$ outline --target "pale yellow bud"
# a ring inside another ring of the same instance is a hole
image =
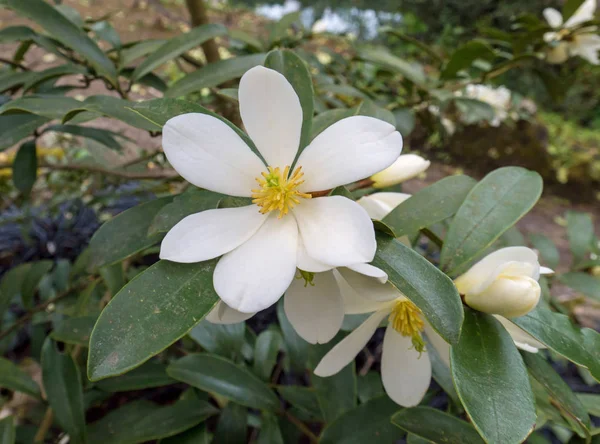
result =
[[[392,186],[401,183],[418,175],[425,171],[430,166],[430,162],[420,156],[413,154],[400,155],[397,160],[389,167],[370,177],[374,182],[373,186],[376,188],[383,188]]]
[[[500,275],[481,293],[477,294],[466,294],[464,300],[469,306],[479,311],[511,318],[522,316],[528,313],[535,308],[539,301],[541,293],[541,289],[537,281],[527,276],[506,276]]]
[[[569,57],[569,45],[565,42],[559,42],[556,46],[546,49],[546,59],[549,63],[554,64],[560,64],[565,62]]]

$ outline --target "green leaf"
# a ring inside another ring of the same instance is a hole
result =
[[[12,9],[20,15],[29,19],[35,22],[46,30],[49,34],[87,60],[94,69],[100,74],[106,77],[115,86],[117,79],[115,67],[101,49],[97,46],[95,42],[88,37],[86,33],[49,4],[41,0],[0,0],[0,4]]]
[[[123,269],[123,265],[120,261],[112,265],[103,267],[99,269],[100,276],[101,276],[111,296],[115,296],[125,284],[125,277]]]
[[[223,26],[219,24],[206,24],[192,29],[187,33],[181,34],[167,41],[160,47],[155,50],[142,62],[136,67],[130,81],[134,82],[163,64],[180,56],[190,50],[213,38],[227,34],[227,29]]]
[[[47,338],[43,345],[41,362],[43,383],[45,388],[48,401],[58,422],[66,433],[68,433],[72,442],[78,444],[87,442],[86,435],[86,427],[81,376],[77,367],[70,355],[59,352],[51,339]]]
[[[303,373],[307,367],[309,344],[298,335],[285,314],[283,306],[283,300],[280,300],[277,306],[277,316],[282,331],[286,352],[290,360],[292,370],[297,373]]]
[[[595,300],[600,301],[600,278],[581,272],[569,272],[559,276],[560,281],[567,286]]]
[[[83,317],[77,317],[65,318],[58,322],[49,336],[56,341],[64,342],[68,344],[79,345],[87,348],[94,325],[96,321],[96,317],[92,316],[87,316]]]
[[[0,320],[4,317],[4,313],[14,298],[20,297],[23,284],[31,267],[31,263],[25,263],[14,267],[7,271],[2,277],[0,281]]]
[[[290,27],[295,23],[300,22],[301,15],[300,11],[294,11],[284,15],[277,22],[272,25],[271,32],[269,38],[271,45],[273,45],[280,40],[287,36],[287,32]]]
[[[116,137],[123,137],[122,135],[108,130],[97,128],[74,125],[53,125],[48,127],[45,131],[53,131],[62,133],[66,133],[90,139],[100,143],[107,147],[116,151],[120,151],[123,149],[118,141],[117,143]]]
[[[321,436],[320,444],[336,444],[340,443],[349,444],[362,444],[370,442],[377,443],[390,443],[397,442],[405,434],[390,423],[390,417],[401,408],[386,396],[373,399],[353,409],[348,411],[331,423],[328,423]]]
[[[484,442],[472,425],[456,417],[435,409],[428,407],[414,407],[404,409],[393,415],[392,419],[392,423],[406,431],[430,442],[438,444],[483,444]]]
[[[281,432],[277,418],[272,414],[267,413],[263,413],[261,420],[261,426],[259,435],[257,439],[257,444],[284,444],[284,439]]]
[[[240,405],[232,403],[228,403],[226,407],[222,411],[217,424],[215,434],[212,443],[215,444],[245,444],[247,441],[247,420],[248,414],[246,408]]]
[[[69,75],[82,75],[89,74],[88,70],[82,66],[71,63],[66,63],[58,66],[35,72],[33,76],[28,76],[27,80],[24,84],[23,89],[24,93],[49,80]]]
[[[596,380],[600,382],[600,334],[589,328],[579,328],[573,325],[567,316],[538,307],[527,315],[509,320],[544,344],[550,349],[578,365],[587,368]]]
[[[232,39],[237,40],[245,44],[249,47],[255,52],[263,52],[265,49],[265,47],[261,40],[252,35],[249,34],[239,29],[229,29],[229,38]]]
[[[90,241],[91,260],[88,269],[95,269],[118,262],[139,252],[159,242],[162,238],[163,234],[147,235],[148,231],[153,219],[162,208],[173,200],[172,195],[138,205],[125,211],[102,225],[95,233]]]
[[[151,360],[132,370],[120,376],[105,379],[97,382],[96,385],[99,389],[108,392],[123,392],[127,391],[140,390],[148,388],[160,387],[173,384],[177,382],[166,374],[166,365],[154,360]]]
[[[562,11],[563,21],[566,22],[577,10],[583,4],[584,0],[566,0],[563,4]]]
[[[361,403],[364,403],[374,398],[382,396],[385,394],[380,374],[377,371],[371,370],[366,375],[357,377],[357,387],[358,397]]]
[[[0,132],[2,136],[0,139],[0,152],[13,146],[26,137],[31,136],[36,129],[49,121],[51,119],[32,114],[22,113],[24,114],[2,115],[0,117]]]
[[[496,116],[496,112],[490,104],[480,100],[466,97],[454,97],[452,100],[460,114],[461,121],[468,125],[476,124],[483,121],[492,122]]]
[[[584,437],[588,434],[591,427],[590,419],[585,408],[581,402],[562,378],[552,367],[546,360],[537,354],[521,352],[523,359],[530,373],[548,392],[552,400],[552,404],[559,409],[561,413],[579,435]]]
[[[16,433],[14,417],[12,415],[0,420],[0,444],[14,444],[16,437]]]
[[[580,393],[575,394],[579,400],[589,414],[600,418],[600,394]]]
[[[303,117],[299,149],[297,155],[298,156],[309,143],[311,134],[312,119],[314,112],[314,107],[313,98],[314,94],[312,80],[308,69],[304,61],[292,51],[285,49],[271,51],[267,56],[264,62],[265,67],[275,70],[284,75],[294,89],[299,98],[302,110]]]
[[[191,187],[183,193],[175,197],[172,202],[164,206],[156,215],[152,221],[148,230],[148,235],[151,236],[160,233],[166,233],[185,217],[203,211],[217,208],[218,203],[224,197],[221,194],[206,190],[202,190],[194,187]]]
[[[474,426],[486,442],[503,443],[522,443],[533,430],[536,420],[535,406],[527,371],[519,353],[511,337],[501,324],[490,315],[465,309],[465,320],[460,341],[451,350],[451,368],[456,390]]]
[[[459,209],[451,224],[442,249],[440,262],[443,269],[448,271],[450,275],[455,274],[487,248],[505,231],[509,228],[531,209],[541,195],[543,183],[542,179],[538,173],[518,167],[504,167],[496,170],[486,176],[472,189]]]
[[[205,425],[201,424],[192,428],[191,428],[184,432],[162,440],[161,439],[160,444],[211,444],[211,437]]]
[[[313,388],[301,386],[292,386],[282,385],[277,387],[277,390],[283,399],[310,417],[320,420],[322,420],[322,415],[315,389]]]
[[[114,297],[101,314],[92,332],[88,362],[88,378],[93,381],[122,374],[140,365],[188,333],[212,308],[218,299],[212,284],[212,277],[216,261],[210,261],[193,264],[180,264],[167,261],[160,261],[138,275],[131,281]]]
[[[475,184],[475,180],[467,176],[458,175],[445,178],[425,188],[420,190],[398,206],[384,218],[383,222],[392,228],[397,236],[408,235],[413,235],[423,228],[429,227],[450,217],[456,213]]]
[[[271,410],[279,410],[279,400],[268,386],[247,370],[222,357],[206,354],[193,354],[177,360],[168,367],[167,371],[170,376],[205,391],[216,393],[239,404],[253,408]]]
[[[361,59],[383,67],[393,72],[397,72],[413,83],[420,86],[424,86],[426,82],[426,76],[424,72],[423,67],[415,63],[410,63],[388,52],[386,48],[366,48],[358,50],[358,55]]]
[[[38,34],[29,27],[25,26],[10,26],[4,28],[0,30],[0,42],[4,43],[9,42],[31,40]]]
[[[546,266],[553,268],[557,267],[560,261],[560,255],[558,250],[556,246],[552,240],[543,234],[539,233],[533,233],[528,236],[534,248],[538,250],[541,257],[541,262]]]
[[[242,322],[233,324],[214,324],[206,320],[201,322],[190,331],[189,336],[201,345],[203,349],[211,353],[217,354],[234,360],[239,354],[244,343],[245,337],[245,323]]]
[[[256,340],[254,352],[253,370],[256,375],[267,382],[270,378],[277,361],[277,356],[282,345],[283,340],[281,334],[276,329],[267,329],[259,334]]]
[[[458,343],[463,319],[463,306],[459,295],[451,279],[434,266],[424,257],[395,239],[379,234],[377,252],[372,264],[386,272],[389,278],[389,282],[394,286],[421,309],[425,317],[436,331],[450,344]]]
[[[312,127],[311,140],[315,138],[322,132],[327,128],[337,122],[345,118],[352,116],[356,114],[356,109],[333,109],[322,112],[313,118]]]
[[[23,85],[30,80],[35,78],[36,74],[33,72],[11,71],[6,71],[1,73],[0,78],[0,92],[4,92]]]
[[[39,386],[31,377],[12,362],[7,359],[0,357],[0,387],[14,391],[25,393],[38,399],[42,398]]]
[[[26,141],[19,149],[13,163],[13,173],[12,177],[15,187],[24,195],[29,195],[35,183],[37,176],[37,164],[36,145],[35,141]]]
[[[403,137],[408,137],[412,132],[415,127],[416,123],[416,119],[414,111],[410,108],[398,108],[392,111],[396,122],[396,129],[400,132]]]
[[[32,262],[30,267],[24,280],[21,289],[21,297],[25,307],[31,307],[33,304],[34,295],[44,275],[50,271],[53,266],[53,262],[50,260],[40,260],[42,261]]]
[[[121,66],[126,66],[138,59],[154,52],[164,45],[165,40],[145,40],[131,43],[125,48],[121,52]]]
[[[193,92],[199,91],[204,88],[210,88],[240,77],[247,71],[255,66],[263,64],[266,54],[253,54],[235,57],[208,64],[180,79],[166,91],[165,97],[177,97],[186,95]]]
[[[151,441],[176,435],[197,425],[218,412],[211,404],[196,397],[190,397],[165,407],[161,407],[145,400],[135,400],[109,413],[103,418],[89,426],[89,444],[130,444]]]
[[[566,215],[567,223],[567,235],[569,242],[570,249],[573,255],[575,263],[582,261],[585,257],[586,253],[590,251],[594,240],[594,225],[591,217],[589,214],[571,211],[568,211]]]
[[[456,77],[459,71],[469,68],[476,59],[492,60],[495,56],[495,52],[491,46],[482,41],[469,41],[453,52],[441,74],[441,79],[448,79]]]
[[[377,105],[373,101],[366,99],[360,104],[358,108],[357,115],[372,117],[382,120],[396,127],[396,120],[394,114],[390,111]]]

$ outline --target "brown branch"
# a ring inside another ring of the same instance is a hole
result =
[[[195,27],[211,23],[210,22],[207,14],[207,10],[203,0],[186,0],[186,4],[189,12],[192,26]],[[201,45],[205,54],[208,63],[212,63],[220,60],[219,49],[215,39],[209,39]]]
[[[179,176],[175,170],[170,169],[166,169],[155,171],[147,171],[141,172],[131,171],[115,170],[94,165],[76,164],[51,164],[43,163],[38,167],[61,171],[86,171],[92,173],[97,173],[128,179],[173,179]],[[8,163],[0,164],[0,169],[7,168],[12,168],[12,164]]]
[[[308,437],[309,441],[313,444],[318,444],[319,439],[304,423],[287,411],[283,411],[282,414],[304,434]]]
[[[36,433],[34,437],[34,443],[43,443],[46,435],[53,422],[54,416],[53,410],[49,407],[47,407],[45,414],[39,428]]]

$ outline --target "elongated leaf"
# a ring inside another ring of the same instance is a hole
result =
[[[445,178],[419,191],[398,206],[384,218],[383,222],[390,226],[398,237],[404,235],[411,235],[423,229],[448,218],[457,212],[464,200],[475,184],[475,180],[467,176],[458,175]]]
[[[92,333],[88,361],[88,378],[93,381],[122,374],[140,365],[188,333],[212,308],[218,299],[212,284],[212,277],[216,261],[211,261],[194,264],[179,264],[166,261],[160,261],[133,279],[114,297],[101,314]]]
[[[146,40],[132,43],[121,51],[121,66],[127,66],[132,62],[136,60],[149,54],[154,52],[164,45],[165,40]]]
[[[284,399],[292,405],[311,417],[322,420],[322,415],[315,389],[301,386],[278,386],[277,390]]]
[[[483,444],[484,442],[472,425],[456,417],[435,409],[428,407],[415,407],[404,409],[393,415],[392,419],[392,423],[406,431],[430,442],[438,444]]]
[[[189,429],[182,433],[161,440],[160,444],[211,444],[211,436],[205,425],[201,424]]]
[[[579,400],[589,414],[600,418],[600,394],[580,393],[576,393],[576,395]]]
[[[463,309],[460,297],[452,281],[443,273],[422,256],[400,242],[385,235],[378,234],[378,249],[373,264],[386,272],[390,282],[408,298],[418,306],[432,326],[447,342],[454,344],[458,341],[463,320]]]
[[[197,425],[218,412],[210,403],[190,396],[166,407],[161,407],[148,401],[138,400],[131,402],[120,408],[111,412],[100,420],[90,425],[89,430],[89,444],[127,444],[140,443],[168,437],[178,434]]]
[[[457,392],[474,426],[486,442],[503,443],[520,443],[532,432],[536,421],[535,406],[527,371],[519,353],[511,337],[500,323],[490,315],[465,309],[465,320],[460,341],[451,350],[451,369]]]
[[[128,372],[123,375],[112,378],[107,378],[96,383],[96,386],[103,391],[112,392],[120,392],[136,390],[140,390],[148,388],[159,387],[176,383],[176,381],[168,376],[166,372],[166,366],[160,362],[154,361],[149,361],[138,367]]]
[[[567,384],[546,360],[536,354],[522,352],[523,358],[531,375],[547,390],[550,396],[553,401],[553,405],[559,409],[565,418],[573,427],[580,436],[585,437],[591,426],[590,419],[585,408],[580,401]]]
[[[5,273],[0,281],[0,319],[2,319],[5,311],[9,306],[12,300],[17,297],[20,297],[23,284],[31,267],[31,263],[24,263],[12,268]]]
[[[263,413],[261,420],[261,427],[259,435],[257,440],[257,444],[284,444],[284,440],[277,418],[273,414],[267,413]]]
[[[590,251],[594,238],[594,225],[591,217],[589,214],[571,211],[568,211],[566,215],[567,223],[567,236],[569,240],[569,245],[575,262],[579,262],[585,258],[586,253]]]
[[[205,320],[196,326],[190,331],[189,336],[201,345],[204,350],[234,360],[238,357],[244,343],[245,335],[245,323],[225,324],[214,324]]]
[[[573,289],[585,295],[598,301],[600,301],[600,278],[581,272],[569,272],[571,273],[566,273],[559,276],[559,280],[564,284]]]
[[[600,334],[589,328],[579,328],[573,325],[567,316],[538,307],[527,315],[510,320],[552,350],[578,365],[587,368],[596,380],[600,382]]]
[[[494,171],[489,174],[472,189],[459,209],[451,225],[445,240],[441,255],[441,267],[453,274],[460,270],[495,241],[501,234],[509,228],[533,207],[541,195],[543,183],[539,174],[519,167],[505,167]]]
[[[87,34],[48,3],[42,0],[0,0],[0,4],[15,10],[20,15],[28,18],[35,22],[44,28],[47,32],[66,46],[72,49],[83,57],[95,68],[98,73],[105,76],[114,84],[116,83],[116,71],[114,65],[97,45],[94,41],[89,38]]]
[[[256,340],[254,352],[253,370],[255,374],[264,380],[269,380],[277,361],[277,356],[282,345],[283,340],[281,334],[276,330],[272,329],[268,329],[259,334]]]
[[[172,201],[173,197],[169,196],[138,205],[118,215],[101,226],[95,233],[90,242],[91,260],[88,268],[94,269],[113,264],[133,255],[155,244],[162,239],[162,234],[147,236],[148,231],[153,219],[161,209]]]
[[[563,18],[563,22],[564,20],[566,22],[579,8],[582,4],[584,0],[568,0],[563,3],[562,12]]]
[[[37,176],[37,162],[36,145],[35,141],[26,141],[19,149],[13,162],[13,174],[12,176],[15,187],[24,195],[29,195],[35,183]]]
[[[312,124],[312,128],[311,139],[313,139],[317,136],[323,131],[330,126],[338,121],[356,114],[356,109],[332,109],[321,113],[314,117]]]
[[[116,137],[124,137],[119,134],[104,129],[74,125],[52,125],[47,128],[46,131],[53,131],[62,133],[66,133],[94,140],[106,146],[107,147],[120,152],[122,148],[119,142],[117,142]]]
[[[383,396],[369,401],[347,412],[331,423],[329,423],[322,433],[320,443],[323,444],[353,443],[360,444],[371,442],[376,443],[393,443],[400,439],[404,433],[390,423],[390,417],[401,408],[386,396]]]
[[[245,55],[223,60],[206,65],[179,80],[166,91],[165,97],[178,97],[186,95],[193,92],[199,91],[204,88],[210,88],[240,77],[247,71],[255,66],[263,64],[265,58],[265,54],[254,54],[252,55]]]
[[[272,25],[269,39],[271,43],[271,46],[280,40],[286,37],[288,29],[295,23],[300,22],[301,15],[300,11],[294,11],[283,15],[277,22]]]
[[[14,444],[16,437],[16,433],[14,417],[12,415],[0,420],[0,444]]]
[[[47,338],[42,349],[42,372],[43,381],[49,403],[59,424],[69,435],[72,442],[78,444],[83,444],[87,442],[81,376],[71,356],[59,352],[52,340]]]
[[[247,420],[248,414],[246,408],[238,404],[232,403],[228,403],[226,407],[222,410],[212,443],[215,444],[245,444],[247,441]]]
[[[88,347],[88,345],[92,330],[96,321],[96,317],[92,316],[87,316],[85,317],[77,317],[62,319],[56,326],[50,335],[54,340],[66,343]]]
[[[219,24],[208,24],[193,28],[190,32],[179,35],[167,41],[136,67],[131,78],[133,83],[156,68],[165,63],[178,57],[189,50],[190,50],[213,38],[227,34],[227,29],[223,26]]]
[[[455,77],[459,71],[469,68],[476,59],[492,60],[495,56],[493,48],[483,41],[470,41],[460,47],[452,54],[441,75],[442,79],[447,79]]]
[[[3,28],[0,32],[0,43],[8,42],[30,40],[38,34],[29,27],[25,26],[10,26]]]
[[[296,332],[285,314],[283,306],[283,300],[280,300],[277,306],[277,317],[281,328],[285,346],[285,350],[289,357],[292,370],[297,373],[303,373],[307,367],[309,344],[300,337]]]
[[[422,66],[414,63],[410,63],[394,55],[382,48],[366,48],[359,51],[358,56],[364,60],[383,67],[393,72],[399,73],[410,81],[420,86],[424,86],[426,82],[426,77],[424,72]]]
[[[171,377],[206,391],[216,393],[242,405],[254,408],[270,410],[277,410],[279,406],[279,401],[272,390],[263,382],[247,370],[222,357],[206,354],[193,354],[180,359],[169,366],[167,372]]]
[[[553,268],[557,267],[560,261],[560,255],[558,250],[556,246],[553,241],[546,236],[539,233],[529,234],[529,238],[534,248],[538,250],[541,257],[541,261],[544,265],[548,267]]]
[[[13,71],[4,71],[0,77],[0,92],[4,92],[23,85],[35,77],[35,73],[31,72]]]
[[[71,63],[68,63],[61,65],[36,72],[34,76],[30,76],[24,84],[23,88],[23,92],[26,92],[47,81],[48,80],[57,78],[68,75],[74,75],[78,74],[83,75],[88,74],[88,70],[82,66]]]
[[[49,260],[43,260],[41,261],[33,262],[30,267],[24,280],[21,289],[21,296],[23,303],[26,307],[32,306],[35,292],[45,274],[48,273],[53,266],[53,262]]]
[[[283,50],[276,50],[269,53],[264,62],[265,66],[275,70],[283,74],[293,87],[299,98],[302,109],[303,117],[299,149],[297,155],[297,157],[310,141],[312,121],[314,110],[313,96],[314,96],[312,80],[307,67],[304,61],[292,51],[285,49]]]
[[[24,393],[32,396],[38,399],[41,399],[41,394],[39,386],[31,377],[12,362],[4,358],[0,357],[0,387],[10,390]]]
[[[2,136],[0,139],[0,152],[13,146],[23,139],[33,134],[36,129],[49,121],[49,118],[27,113],[21,113],[23,114],[3,115],[0,116],[0,132]]]

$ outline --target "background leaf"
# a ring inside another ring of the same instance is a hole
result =
[[[0,357],[0,387],[11,390],[24,393],[33,396],[34,398],[41,399],[41,395],[40,388],[36,382],[26,373],[13,363],[7,359]]]
[[[401,410],[392,417],[392,423],[406,431],[419,437],[429,442],[440,444],[483,444],[484,442],[472,425],[456,417],[435,409],[428,407],[414,407]]]
[[[591,248],[594,238],[594,225],[590,215],[585,213],[576,212],[572,211],[568,211],[566,215],[567,223],[567,235],[569,242],[569,246],[574,258],[575,263],[583,260],[586,254]]]
[[[16,433],[15,426],[15,421],[13,416],[8,416],[0,421],[0,444],[15,444]]]
[[[247,441],[247,421],[248,413],[246,408],[232,402],[227,404],[227,405],[221,412],[212,443],[215,444],[245,444]]]

